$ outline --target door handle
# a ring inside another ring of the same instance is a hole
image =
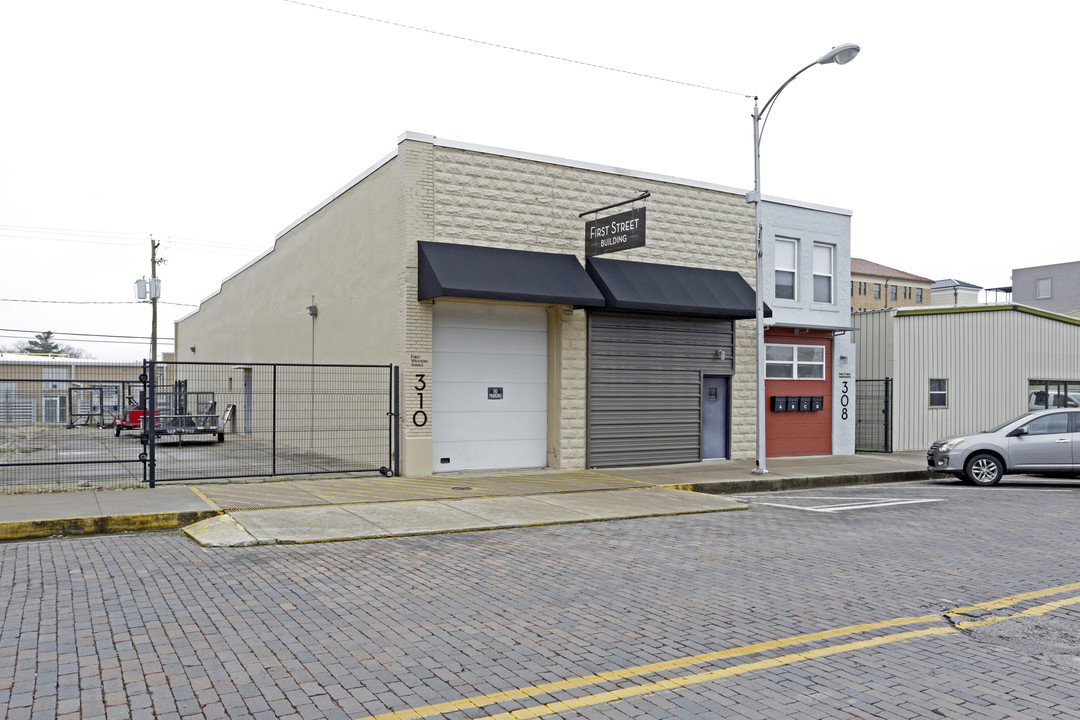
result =
[[[1066,443],[1070,442],[1070,440],[1066,438],[1061,438],[1054,441],[1057,443]]]

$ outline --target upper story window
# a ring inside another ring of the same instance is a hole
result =
[[[881,283],[874,283],[873,290],[873,296],[876,300],[881,298]]]
[[[797,240],[777,238],[775,242],[775,288],[774,292],[777,299],[795,300],[796,296],[797,258]]]
[[[813,251],[813,301],[817,303],[833,303],[834,261],[834,246],[815,243]]]
[[[770,343],[765,346],[766,352],[766,378],[775,379],[825,379],[825,347],[808,345],[787,345]]]
[[[916,288],[916,303],[923,303],[923,288]]]
[[[897,300],[898,291],[897,286],[893,285],[894,286],[890,286],[890,300],[895,301]]]
[[[1051,278],[1041,278],[1036,281],[1036,298],[1040,299],[1051,298]]]

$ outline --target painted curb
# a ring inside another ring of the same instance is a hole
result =
[[[0,541],[39,538],[57,536],[69,536],[155,530],[175,529],[217,515],[219,511],[213,510],[199,511],[167,512],[53,519],[1,522],[0,527]]]

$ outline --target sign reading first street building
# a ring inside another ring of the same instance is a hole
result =
[[[586,257],[645,246],[646,208],[642,207],[600,219],[585,222]]]

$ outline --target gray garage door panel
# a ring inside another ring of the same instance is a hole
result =
[[[733,367],[733,329],[731,321],[708,318],[592,313],[589,322],[588,439],[587,464],[594,467],[698,461],[701,455],[701,374],[730,375]],[[716,353],[723,350],[723,359]]]

